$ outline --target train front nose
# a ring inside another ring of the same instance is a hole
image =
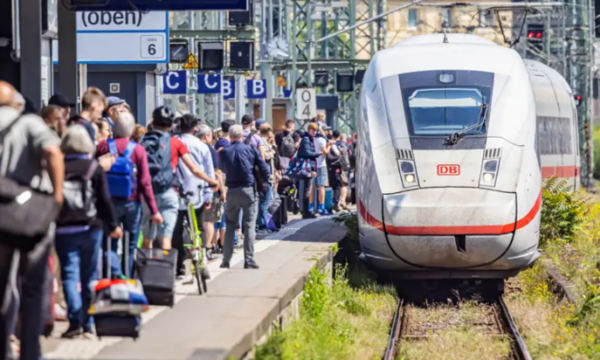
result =
[[[446,187],[444,188],[428,188],[383,196],[383,210],[384,228],[391,247],[395,254],[404,261],[415,266],[434,268],[458,268],[473,267],[488,264],[501,257],[510,246],[516,225],[517,210],[516,195],[512,193],[506,193],[476,188]]]

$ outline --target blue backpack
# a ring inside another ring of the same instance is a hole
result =
[[[152,186],[155,194],[163,193],[172,187],[174,177],[171,162],[171,136],[169,133],[156,130],[153,130],[144,135],[140,142],[141,145],[145,148],[147,153],[149,170],[151,177]]]
[[[135,191],[137,183],[137,179],[135,166],[131,160],[131,156],[137,144],[133,141],[129,142],[122,156],[119,156],[117,147],[115,142],[112,138],[107,141],[110,154],[117,157],[116,161],[106,175],[109,191],[112,197],[117,198],[130,198]]]

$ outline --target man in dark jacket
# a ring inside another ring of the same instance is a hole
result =
[[[308,126],[308,130],[304,135],[300,142],[297,157],[300,159],[311,159],[315,165],[315,168],[313,172],[313,178],[317,176],[316,161],[321,154],[316,151],[314,143],[314,139],[317,135],[319,127],[317,123],[310,123]],[[301,179],[298,186],[299,190],[299,199],[300,209],[302,212],[304,219],[310,218],[314,218],[314,216],[309,210],[309,203],[310,183],[311,183],[310,179]]]
[[[258,197],[255,186],[256,186],[254,172],[256,166],[262,174],[263,178],[268,179],[270,175],[270,169],[264,161],[257,148],[242,143],[243,130],[240,125],[230,126],[229,133],[231,141],[231,146],[222,149],[219,154],[221,167],[226,176],[227,200],[225,207],[226,221],[226,227],[223,260],[220,268],[229,268],[233,250],[235,232],[241,211],[243,211],[244,247],[245,269],[259,269],[253,258],[254,254],[254,242],[256,234],[256,224]]]

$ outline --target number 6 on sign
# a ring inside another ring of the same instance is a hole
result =
[[[159,59],[164,57],[164,40],[163,35],[150,35],[152,36],[146,35],[148,36],[141,36],[141,57],[144,58],[159,58]]]
[[[315,89],[309,88],[304,88],[302,89],[298,89],[296,95],[296,119],[302,119],[309,120],[316,117],[317,115],[316,96]]]

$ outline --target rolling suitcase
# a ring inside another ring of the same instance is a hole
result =
[[[330,213],[332,212],[333,204],[333,192],[332,188],[326,188],[325,191],[325,209]]]
[[[108,243],[107,250],[109,256],[107,256],[107,271],[108,279],[98,281],[94,288],[92,296],[92,307],[89,313],[94,316],[94,322],[96,334],[99,338],[104,337],[130,337],[136,339],[138,338],[141,330],[141,311],[131,311],[132,308],[145,305],[131,305],[132,294],[126,294],[129,296],[123,296],[125,292],[122,290],[128,286],[127,282],[131,283],[138,281],[132,280],[111,280],[111,239],[107,238]],[[116,305],[120,305],[117,300],[122,300],[122,309],[117,310],[110,312],[97,312],[95,303],[112,302],[114,297]],[[129,263],[129,236],[127,232],[123,237],[124,260],[125,265]],[[129,271],[127,267],[123,270],[127,276]],[[101,299],[101,294],[105,297]]]
[[[282,203],[282,199],[278,197],[272,200],[269,206],[269,214],[272,215],[273,222],[276,229],[280,229],[282,225],[282,207],[283,209]]]
[[[178,253],[177,249],[166,250],[160,249],[145,249],[141,248],[136,250],[135,263],[135,271],[136,277],[140,279],[146,296],[150,305],[168,306],[172,307],[175,302],[175,290],[176,270]]]

